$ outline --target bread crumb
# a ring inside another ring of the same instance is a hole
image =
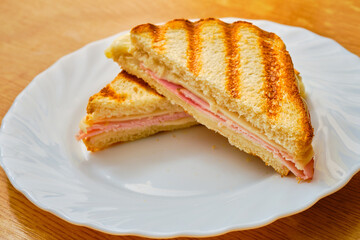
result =
[[[174,134],[171,135],[173,136],[171,137],[176,138],[176,135]]]
[[[296,179],[298,182],[296,183],[300,184],[302,181],[303,180],[299,177],[296,177]]]
[[[158,142],[159,140],[157,137],[156,141]]]
[[[250,157],[246,157],[246,161],[249,162],[252,160]]]
[[[215,150],[216,146],[214,145],[212,145],[212,149]]]

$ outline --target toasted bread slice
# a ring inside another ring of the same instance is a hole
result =
[[[148,84],[141,79],[122,70],[111,83],[107,85],[98,93],[90,97],[87,108],[87,121],[95,121],[112,118],[121,118],[143,116],[157,113],[176,112],[180,112],[184,110],[177,105],[172,104],[164,97],[151,88]]]
[[[98,93],[90,97],[87,108],[87,114],[80,124],[80,131],[78,135],[78,140],[82,139],[89,151],[98,151],[118,142],[132,141],[141,138],[146,137],[161,131],[168,131],[191,126],[198,123],[180,107],[171,103],[161,95],[151,88],[141,79],[122,71],[117,76],[111,83],[107,85]]]
[[[281,174],[286,175],[290,167],[293,172],[300,171],[306,171],[310,176],[305,176],[295,172],[303,179],[312,177],[311,168],[313,153],[311,144],[313,136],[313,130],[305,102],[301,96],[303,92],[301,81],[295,72],[291,58],[282,41],[276,34],[267,32],[247,22],[240,21],[230,24],[225,23],[217,19],[204,19],[193,23],[187,20],[180,19],[171,21],[161,26],[150,24],[139,25],[131,30],[130,37],[124,36],[113,43],[107,51],[107,56],[112,58],[120,64],[123,68],[145,80],[160,93],[181,106],[192,115],[201,123],[227,137],[231,143],[247,152],[260,156],[267,164],[272,166]],[[190,101],[198,98],[209,106],[208,111],[240,126],[259,140],[255,141],[247,136],[246,143],[241,139],[239,132],[228,126],[219,126],[219,119],[211,118]],[[178,93],[183,89],[188,92],[190,100],[183,97],[184,93]],[[178,90],[171,92],[171,86]],[[282,153],[280,157],[276,152]]]

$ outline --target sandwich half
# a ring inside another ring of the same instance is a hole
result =
[[[107,56],[120,64],[122,68],[144,80],[161,94],[182,107],[200,123],[226,137],[232,145],[246,152],[260,157],[267,165],[272,167],[282,175],[287,175],[291,170],[298,179],[304,180],[313,178],[314,154],[312,146],[313,130],[304,98],[304,90],[299,73],[295,70],[290,56],[283,42],[276,34],[265,31],[247,22],[241,21],[230,24],[211,18],[193,22],[182,19],[174,20],[160,26],[149,24],[140,25],[132,29],[130,34],[117,38],[106,51]]]
[[[115,143],[122,142],[131,141],[149,136],[162,131],[167,131],[189,127],[197,123],[193,117],[188,114],[180,107],[169,102],[168,100],[151,88],[141,79],[140,79],[122,70],[112,82],[90,98],[87,107],[87,114],[80,123],[80,130],[76,138],[83,141],[89,151],[96,151],[101,150]]]

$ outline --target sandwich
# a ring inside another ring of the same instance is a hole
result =
[[[144,24],[134,27],[129,34],[121,36],[111,44],[105,53],[127,71],[143,79],[153,88],[168,99],[182,107],[200,123],[226,137],[231,144],[248,153],[257,156],[283,176],[291,172],[300,180],[312,179],[314,170],[314,154],[312,146],[313,130],[304,98],[305,94],[299,73],[295,70],[290,56],[282,40],[276,34],[265,31],[245,21],[240,21],[229,24],[217,19],[210,18],[193,22],[182,19],[173,20],[162,25]]]
[[[121,71],[113,81],[104,87],[101,91],[90,97],[87,107],[87,114],[80,122],[80,130],[76,137],[78,141],[82,139],[88,150],[93,152],[101,150],[115,143],[131,141],[149,136],[162,131],[167,131],[189,127],[198,123],[180,107],[171,103],[165,98],[154,90],[146,83],[141,79],[129,74],[125,71]]]

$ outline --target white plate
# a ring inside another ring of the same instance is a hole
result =
[[[74,137],[78,129],[78,123],[85,113],[85,109],[89,96],[97,92],[119,72],[118,66],[103,55],[104,50],[116,36],[92,43],[73,53],[62,58],[51,67],[37,76],[17,98],[3,121],[0,137],[1,163],[12,184],[36,205],[70,222],[113,234],[130,234],[154,237],[168,237],[181,235],[206,236],[223,233],[228,231],[258,227],[308,208],[321,198],[342,188],[360,168],[360,61],[358,57],[350,53],[334,41],[317,35],[304,29],[282,25],[266,21],[250,21],[266,30],[274,32],[284,40],[291,55],[295,66],[301,73],[308,95],[308,103],[315,132],[313,144],[316,154],[315,175],[312,182],[298,184],[294,176],[282,178],[258,159],[250,156],[230,146],[224,138],[200,126],[170,133],[164,133],[138,141],[119,145],[95,154],[88,154],[82,144],[77,142]],[[227,22],[236,20],[228,17]]]

